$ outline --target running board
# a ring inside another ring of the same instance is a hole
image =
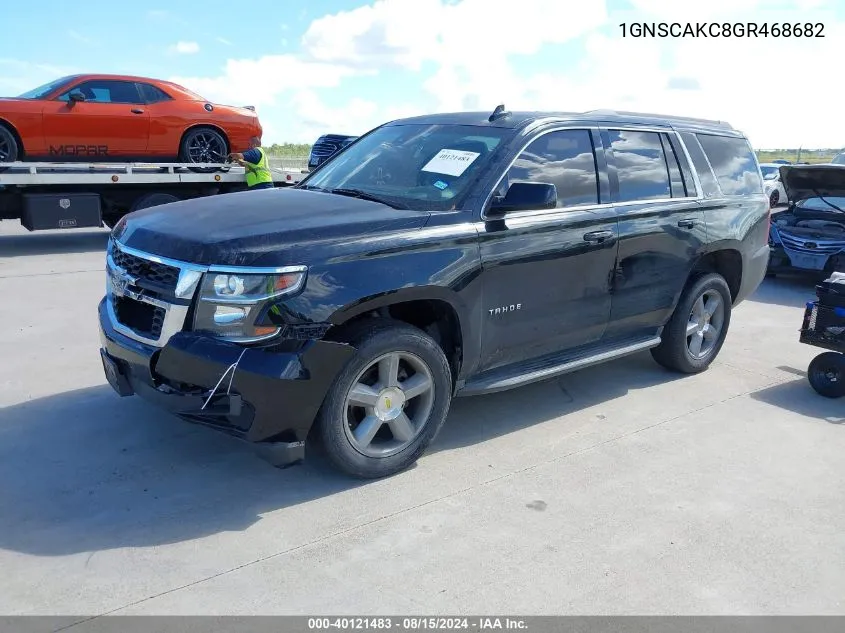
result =
[[[462,396],[471,396],[498,392],[537,382],[652,348],[660,344],[661,339],[658,335],[644,339],[635,340],[616,347],[595,353],[585,352],[581,355],[571,356],[563,360],[560,356],[532,361],[521,366],[494,370],[481,374],[467,382],[457,395]]]

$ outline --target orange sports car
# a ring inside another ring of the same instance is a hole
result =
[[[0,98],[0,163],[19,160],[63,162],[68,161],[142,161],[200,163],[223,163],[229,153],[246,150],[251,136],[261,137],[262,129],[254,108],[217,105],[175,83],[140,77],[92,74],[67,76],[13,98]]]

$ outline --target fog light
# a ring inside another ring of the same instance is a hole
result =
[[[214,323],[220,325],[228,325],[238,323],[244,321],[250,310],[249,306],[239,306],[217,305],[213,317]]]

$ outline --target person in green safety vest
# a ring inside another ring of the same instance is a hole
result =
[[[251,137],[249,141],[249,148],[246,152],[240,153],[230,153],[229,158],[245,168],[245,177],[247,186],[249,190],[253,190],[269,188],[273,188],[274,186],[265,150],[261,146],[261,140],[257,137]]]

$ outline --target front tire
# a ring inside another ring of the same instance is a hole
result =
[[[775,189],[770,195],[769,201],[770,203],[770,207],[772,208],[776,207],[779,201],[779,192]]]
[[[820,354],[813,359],[808,367],[807,376],[810,384],[817,393],[827,398],[839,398],[845,395],[845,359],[842,354],[828,351]]]
[[[441,347],[428,335],[414,327],[391,321],[373,321],[348,341],[358,350],[336,378],[325,399],[317,421],[320,436],[329,460],[344,473],[361,478],[375,478],[388,476],[405,469],[417,461],[435,437],[446,418],[451,403],[452,381],[450,366]]]
[[[9,163],[17,161],[20,155],[20,149],[14,135],[8,127],[0,123],[0,163]],[[0,167],[0,172],[5,171],[8,167]]]
[[[652,356],[660,365],[677,372],[691,374],[706,370],[718,354],[724,342],[730,322],[732,302],[730,291],[723,277],[714,273],[709,273],[698,278],[685,289],[673,314],[663,331],[661,344],[652,350]]]

